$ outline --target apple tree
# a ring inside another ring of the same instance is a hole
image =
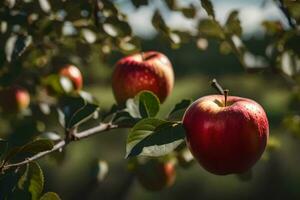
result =
[[[164,99],[171,95],[174,82],[172,63],[166,56],[157,52],[144,52],[139,37],[134,35],[125,15],[118,7],[118,1],[100,0],[73,1],[65,0],[5,0],[0,7],[0,114],[1,121],[0,150],[0,199],[60,199],[57,193],[44,190],[45,178],[39,163],[40,158],[48,156],[60,159],[56,152],[63,152],[68,145],[97,134],[108,133],[114,129],[128,129],[125,157],[128,161],[128,169],[144,187],[150,190],[160,190],[173,184],[175,180],[175,166],[188,167],[193,161],[193,157],[189,151],[189,147],[202,166],[209,171],[219,174],[236,173],[245,178],[266,147],[268,138],[268,122],[263,109],[254,101],[242,99],[234,99],[214,80],[213,85],[221,95],[215,95],[209,103],[202,100],[190,107],[192,100],[184,99],[173,106],[168,115],[163,118],[158,114]],[[233,10],[223,25],[216,19],[213,4],[208,0],[202,0],[187,7],[180,6],[176,0],[164,0],[164,5],[172,12],[180,12],[187,18],[197,20],[197,33],[175,30],[166,24],[160,10],[155,11],[151,20],[153,26],[166,44],[175,49],[188,42],[198,42],[200,49],[205,50],[205,43],[212,41],[217,42],[220,52],[224,54],[234,54],[246,73],[267,73],[273,76],[281,75],[291,86],[291,103],[292,111],[284,118],[283,123],[291,133],[299,135],[299,64],[299,34],[300,6],[299,2],[290,0],[274,0],[289,23],[285,25],[278,21],[264,21],[262,25],[270,42],[265,48],[265,55],[254,55],[243,42],[241,25],[238,10]],[[112,84],[117,103],[112,103],[110,110],[103,110],[94,95],[85,91],[83,76],[85,69],[80,66],[89,64],[88,55],[96,52],[101,62],[106,63],[108,57],[117,52],[125,56],[118,62]],[[236,126],[230,121],[216,119],[208,114],[215,114],[209,106],[212,102],[222,110],[233,105],[236,101],[242,101],[240,109],[235,107],[229,114],[238,115],[237,119],[242,119],[240,128]],[[229,150],[228,146],[218,146],[228,127],[239,130],[229,145],[244,150],[235,155],[236,149]],[[95,176],[101,177],[105,175],[107,163],[97,162]],[[137,1],[130,1],[135,7],[148,6],[153,2],[149,0]],[[217,154],[212,156],[211,147],[228,150],[221,157]],[[250,133],[251,146],[247,149],[248,138],[239,137],[239,133]],[[242,162],[243,166],[223,166],[232,159],[237,163]],[[51,130],[53,124],[62,126],[61,131]],[[214,135],[216,139],[206,140],[205,133]],[[196,17],[199,10],[207,15],[203,18]],[[188,108],[187,124],[183,123],[184,114]],[[191,110],[193,106],[200,107],[205,104],[201,111]],[[223,163],[218,169],[214,168],[216,164]]]

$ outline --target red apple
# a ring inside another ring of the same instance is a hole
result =
[[[171,186],[174,182],[176,177],[176,173],[175,169],[174,162],[170,161],[163,161],[156,159],[150,159],[143,163],[139,163],[136,167],[135,172],[138,180],[143,187],[149,190],[154,191],[162,190],[163,189]]]
[[[81,90],[83,85],[83,80],[82,75],[80,71],[76,66],[72,65],[67,65],[60,69],[59,74],[64,76],[70,79],[73,84],[74,89],[77,91]]]
[[[234,173],[241,173],[246,171],[252,167],[258,160],[261,156],[266,146],[269,134],[269,127],[267,117],[262,107],[254,101],[249,99],[233,96],[228,96],[226,103],[223,95],[213,95],[203,97],[195,101],[186,111],[183,120],[183,124],[186,131],[187,144],[193,155],[206,170],[214,174],[223,175]]]
[[[0,92],[0,106],[2,111],[7,112],[17,112],[21,111],[25,109],[29,106],[30,101],[30,97],[28,92],[26,89],[19,87],[14,86],[14,87],[2,89]]]
[[[132,98],[136,95],[141,91],[146,90],[151,91],[158,96],[161,102],[164,102],[166,98],[171,92],[173,88],[174,80],[174,74],[173,70],[172,65],[167,57],[161,53],[153,51],[148,52],[135,54],[124,58],[118,61],[115,68],[112,79],[112,86],[115,98],[119,104],[124,104],[128,98]]]

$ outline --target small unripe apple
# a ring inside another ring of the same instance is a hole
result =
[[[211,95],[200,98],[192,103],[185,113],[183,120],[183,124],[186,131],[187,144],[193,155],[206,170],[214,174],[223,175],[235,173],[242,173],[250,169],[260,158],[266,146],[269,134],[269,129],[268,120],[265,111],[259,104],[252,100],[235,96]]]
[[[66,77],[70,79],[72,83],[75,90],[78,91],[82,89],[83,85],[83,80],[82,75],[80,71],[76,66],[72,65],[68,64],[70,65],[65,65],[64,67],[60,69],[59,74]]]
[[[153,191],[157,191],[172,186],[175,180],[176,176],[176,174],[174,162],[170,161],[164,161],[156,159],[150,159],[146,161],[137,165],[135,169],[135,173],[140,184],[146,189]]]
[[[8,88],[7,88],[0,90],[0,106],[2,111],[5,112],[9,113],[10,112],[17,112],[21,111],[25,109],[29,106],[30,102],[30,96],[27,90],[23,88],[15,86],[14,87]]]
[[[128,98],[132,98],[140,92],[144,90],[152,91],[159,99],[161,103],[164,102],[167,97],[171,92],[173,88],[174,80],[174,74],[171,62],[169,60],[164,54],[158,52],[152,51],[140,53],[125,57],[118,61],[115,67],[112,79],[112,86],[115,98],[118,104],[124,104]]]

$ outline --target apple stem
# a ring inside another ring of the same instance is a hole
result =
[[[224,91],[224,99],[225,97],[224,104],[225,108],[227,105],[227,99],[229,91],[230,90],[226,89],[222,91]]]
[[[213,79],[211,83],[212,86],[222,95],[224,95],[224,91],[220,84],[218,83],[216,79]]]

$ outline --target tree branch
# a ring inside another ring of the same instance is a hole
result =
[[[280,5],[278,5],[281,10],[285,16],[287,20],[289,25],[292,29],[296,29],[297,28],[291,16],[289,11],[285,5],[284,4],[283,0],[278,0],[279,4]]]
[[[51,153],[64,148],[65,147],[72,141],[76,141],[89,137],[98,133],[101,133],[110,130],[120,128],[129,128],[124,126],[113,125],[109,123],[101,123],[101,124],[95,127],[77,133],[73,133],[74,137],[72,139],[66,138],[65,139],[60,141],[54,145],[52,149],[45,151],[39,153],[31,157],[27,158],[22,161],[15,163],[9,164],[5,164],[0,170],[3,172],[11,168],[15,167],[19,167],[26,164],[41,158]]]

